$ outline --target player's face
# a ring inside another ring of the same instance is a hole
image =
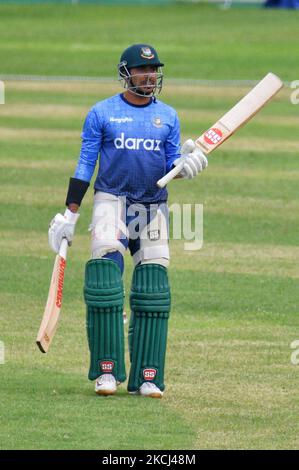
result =
[[[132,86],[136,87],[136,91],[140,91],[144,95],[151,95],[157,84],[157,67],[149,65],[148,66],[144,66],[136,68],[131,68],[130,71]]]

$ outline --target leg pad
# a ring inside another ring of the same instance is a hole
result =
[[[121,382],[126,379],[124,356],[124,338],[123,315],[123,306],[124,300],[123,287],[120,269],[116,263],[109,259],[96,259],[90,261],[86,264],[85,279],[84,296],[87,307],[87,331],[90,354],[90,368],[88,376],[90,380],[94,380],[100,375],[104,373],[112,373],[116,379]]]
[[[129,331],[129,346],[131,366],[128,388],[129,391],[137,391],[143,382],[147,381],[155,383],[162,391],[165,387],[164,382],[164,368],[166,351],[168,319],[170,310],[170,291],[166,267],[156,264],[145,264],[136,266],[133,276],[130,300],[132,310]]]

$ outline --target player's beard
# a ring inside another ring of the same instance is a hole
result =
[[[160,93],[162,86],[162,77],[163,77],[162,73],[158,73],[154,79],[149,76],[141,83],[134,83],[134,79],[138,80],[141,77],[134,76],[130,76],[127,87],[131,92],[140,96],[147,97],[151,97],[155,96],[156,92]]]
[[[152,86],[154,87],[148,87],[148,90],[143,90],[142,88],[138,87],[135,88],[135,90],[137,93],[146,97],[149,96],[149,97],[153,96],[156,89],[156,86]]]
[[[136,95],[144,97],[153,97],[161,92],[162,88],[163,78],[163,74],[161,68],[162,67],[158,67],[155,74],[151,73],[146,73],[147,78],[145,79],[144,83],[138,83],[141,77],[139,74],[131,75],[130,71],[123,63],[119,68],[119,80],[123,82],[124,88]],[[144,85],[146,86],[148,84],[153,85],[147,89],[143,89]],[[151,75],[154,75],[154,83],[151,79]],[[133,83],[136,79],[137,83]]]
[[[130,83],[131,81],[131,85],[132,91],[133,91],[137,94],[142,96],[149,97],[153,96],[156,90],[157,86],[156,79],[153,83],[149,78],[143,83],[138,84],[134,84],[134,83],[131,77]]]

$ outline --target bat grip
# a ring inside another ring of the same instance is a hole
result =
[[[59,252],[58,254],[65,259],[66,259],[68,246],[68,242],[66,238],[63,238],[60,246]]]
[[[161,188],[163,188],[174,178],[179,174],[183,167],[185,162],[184,160],[177,164],[170,172],[169,172],[163,177],[157,181],[157,186]]]

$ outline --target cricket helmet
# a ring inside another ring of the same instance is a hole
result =
[[[122,54],[118,66],[119,80],[123,82],[124,87],[134,93],[140,96],[154,96],[161,91],[162,87],[163,76],[161,68],[165,65],[160,61],[156,50],[151,46],[147,44],[134,44],[126,49]],[[148,94],[143,93],[138,87],[134,86],[132,79],[134,78],[130,71],[133,68],[137,68],[147,66],[148,64],[157,68],[157,80],[155,88]]]
[[[151,46],[147,44],[134,44],[126,49],[122,54],[120,59],[119,68],[121,65],[125,65],[127,69],[139,67],[149,65],[160,67],[164,66],[164,64],[160,62],[158,55],[155,49]]]

